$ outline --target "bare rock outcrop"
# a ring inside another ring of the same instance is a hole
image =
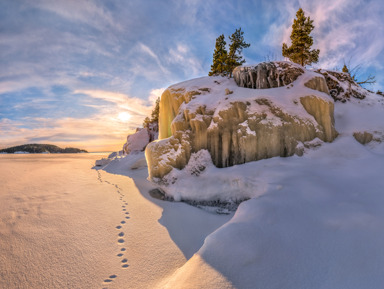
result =
[[[353,135],[356,140],[360,143],[364,145],[371,142],[373,139],[373,134],[365,131],[366,132],[355,132]]]
[[[286,157],[295,154],[299,144],[316,138],[330,143],[337,135],[334,125],[334,104],[332,98],[327,94],[328,90],[324,79],[322,75],[302,69],[302,73],[289,86],[266,89],[250,89],[237,86],[234,80],[222,77],[205,77],[188,81],[172,86],[165,90],[161,98],[160,109],[159,140],[149,144],[145,150],[149,171],[149,178],[155,181],[159,181],[173,169],[181,169],[186,166],[192,154],[206,148],[209,152],[216,167],[226,167],[247,162],[278,156]],[[231,94],[225,93],[229,90]]]
[[[238,86],[256,89],[261,89],[274,88],[288,85],[295,81],[300,75],[304,73],[303,68],[298,65],[292,63],[286,62],[262,62],[255,66],[240,66],[235,68],[233,72],[234,79]]]
[[[345,102],[353,98],[360,99],[364,99],[367,95],[367,91],[357,84],[351,77],[348,73],[320,69],[316,71],[324,76],[330,94],[336,102],[337,101]]]

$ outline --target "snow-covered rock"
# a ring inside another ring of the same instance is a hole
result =
[[[131,134],[127,136],[127,141],[123,146],[123,150],[125,154],[129,154],[133,152],[143,151],[149,142],[150,140],[150,135],[147,128],[138,128],[134,134]]]
[[[191,154],[203,149],[208,150],[211,155],[214,165],[220,168],[262,159],[278,156],[290,156],[295,154],[298,144],[318,138],[323,141],[330,142],[336,137],[337,133],[334,127],[334,106],[332,98],[327,94],[328,90],[324,77],[320,74],[299,68],[304,72],[297,79],[288,86],[265,89],[251,89],[237,86],[235,80],[222,77],[203,77],[174,85],[165,90],[161,98],[160,107],[159,141],[151,142],[146,149],[146,155],[149,171],[149,178],[153,180],[165,177],[173,168],[182,169],[187,165]],[[288,67],[295,68],[295,64]],[[225,92],[229,90],[231,94]]]
[[[372,141],[373,137],[372,133],[366,132],[355,132],[353,135],[356,140],[363,145],[368,143]]]
[[[126,154],[134,153],[142,151],[144,151],[148,143],[154,140],[158,139],[158,124],[156,123],[150,123],[149,122],[148,127],[141,128],[137,128],[135,133],[127,136],[127,141],[123,146],[123,153]]]
[[[117,157],[122,156],[124,155],[124,151],[122,149],[121,151],[113,152],[108,156],[108,159],[112,159]]]
[[[234,69],[233,74],[234,79],[238,86],[243,87],[258,89],[262,89],[279,87],[291,84],[294,81],[305,72],[301,66],[288,62],[263,62],[255,66],[239,66]]]
[[[352,98],[363,99],[368,95],[368,91],[363,88],[356,83],[351,77],[348,73],[320,69],[316,71],[321,73],[325,78],[330,94],[334,99],[336,101],[346,102]]]
[[[103,158],[99,160],[97,160],[95,161],[95,165],[98,166],[104,166],[110,163],[111,159],[109,158]]]

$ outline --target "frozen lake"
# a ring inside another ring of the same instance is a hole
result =
[[[126,176],[111,174],[92,168],[95,161],[106,155],[94,154],[39,154],[17,155],[0,155],[0,288],[152,288],[182,265],[199,249],[207,235],[227,221],[231,217],[214,215],[181,203],[170,203],[152,199],[147,192],[153,187],[146,179],[146,169],[135,170],[136,180]]]

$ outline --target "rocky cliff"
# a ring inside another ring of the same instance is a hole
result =
[[[323,75],[305,70],[301,67],[287,62],[264,64],[260,67],[239,67],[234,73],[234,79],[219,77],[203,77],[174,85],[165,90],[161,98],[160,109],[159,140],[151,143],[147,146],[146,151],[150,179],[158,181],[174,168],[181,169],[186,166],[192,153],[205,149],[210,153],[214,164],[218,167],[226,167],[247,162],[278,156],[283,157],[301,153],[297,144],[318,138],[329,143],[336,137],[333,114],[334,106],[333,101],[329,94]]]
[[[285,62],[264,62],[254,66],[240,66],[235,68],[233,72],[233,76],[235,81],[238,86],[243,87],[258,89],[263,89],[279,87],[289,85],[299,77],[304,71],[302,67]]]
[[[353,98],[360,99],[364,99],[368,95],[368,91],[366,90],[356,83],[348,73],[320,69],[315,71],[323,75],[326,81],[330,94],[335,101],[340,101],[344,103],[349,100]]]

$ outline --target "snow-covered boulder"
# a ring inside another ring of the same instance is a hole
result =
[[[366,132],[355,132],[353,135],[356,140],[363,145],[368,143],[372,141],[373,137],[372,133]]]
[[[136,153],[137,152],[144,151],[148,143],[153,141],[154,140],[158,139],[158,124],[156,123],[150,123],[149,122],[148,127],[141,128],[137,128],[135,133],[127,136],[127,141],[123,146],[123,150],[122,150],[124,154]]]
[[[125,154],[129,154],[133,152],[135,152],[144,151],[145,147],[146,147],[150,140],[150,135],[147,128],[138,128],[134,134],[131,134],[127,136],[127,141],[123,146],[123,150]]]
[[[110,163],[111,161],[111,159],[109,158],[103,158],[99,160],[97,160],[95,161],[95,165],[98,166],[104,166]]]
[[[122,149],[121,151],[113,152],[108,156],[108,159],[115,159],[113,158],[119,157],[124,155],[124,151]]]
[[[215,166],[224,167],[277,156],[290,156],[295,154],[298,144],[318,138],[326,142],[331,142],[337,135],[334,125],[334,108],[333,99],[329,96],[324,77],[320,74],[299,68],[303,71],[297,79],[287,86],[265,89],[251,89],[237,86],[235,80],[222,77],[203,77],[174,85],[165,90],[161,98],[160,107],[159,134],[159,140],[149,144],[146,149],[146,155],[149,171],[149,179],[158,180],[166,175],[174,168],[181,169],[186,166],[192,153],[205,149],[209,151]],[[227,90],[233,92],[228,95]]]

